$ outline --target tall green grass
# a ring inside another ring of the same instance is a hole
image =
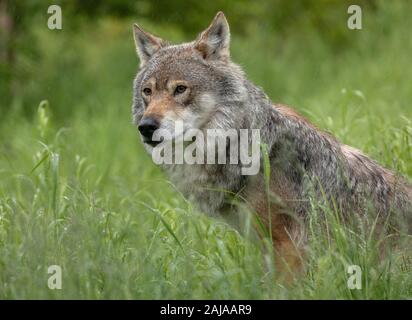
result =
[[[272,257],[259,242],[243,236],[220,220],[209,218],[196,211],[168,181],[143,150],[130,117],[132,79],[138,64],[134,51],[130,23],[113,20],[103,20],[77,34],[54,33],[39,27],[36,31],[42,58],[31,67],[35,75],[0,124],[0,299],[26,298],[135,299],[164,298],[265,299],[288,298],[391,299],[412,297],[412,266],[404,269],[403,258],[412,255],[410,251],[389,252],[382,261],[377,253],[379,244],[362,224],[353,226],[343,223],[333,209],[314,202],[309,221],[309,237],[305,272],[288,285],[277,282]],[[408,12],[400,5],[389,6],[382,3],[379,11],[368,17],[363,30],[354,35],[352,45],[340,53],[333,52],[310,28],[281,41],[261,30],[248,38],[233,37],[232,58],[241,64],[251,79],[264,88],[274,101],[293,105],[318,126],[330,131],[344,142],[360,148],[386,166],[412,178],[412,87],[410,83],[412,42]],[[351,290],[347,288],[348,265],[358,265],[363,269],[362,290]],[[47,288],[47,267],[60,264],[63,276],[61,291]],[[154,31],[175,41],[183,39],[178,30],[153,26]]]

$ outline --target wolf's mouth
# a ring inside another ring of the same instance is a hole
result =
[[[160,139],[161,140],[152,140],[152,137],[148,137],[141,135],[143,143],[147,144],[153,147],[154,147],[161,143],[165,141],[165,137],[161,136]],[[176,136],[173,137],[169,140],[172,141],[174,143],[185,141],[186,142],[195,142],[196,140],[196,136],[192,136],[190,140],[186,141],[185,140],[185,135],[187,131],[186,130]]]
[[[143,141],[144,143],[149,145],[153,147],[157,146],[159,144],[164,141],[164,140],[163,136],[159,141],[155,141],[149,138],[147,138],[143,137]],[[196,141],[196,136],[191,137],[191,140],[187,141],[188,142],[192,142],[192,143]],[[176,137],[171,141],[175,141],[179,139],[182,139],[183,135]]]
[[[155,141],[148,138],[144,138],[143,141],[144,143],[149,145],[153,147],[157,146],[157,145],[163,141],[163,137],[160,141]]]

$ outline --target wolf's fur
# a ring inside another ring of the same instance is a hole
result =
[[[271,210],[273,239],[278,251],[290,251],[292,247],[290,239],[296,229],[289,214],[293,213],[304,221],[310,211],[310,198],[314,196],[320,201],[335,202],[342,213],[348,215],[354,212],[361,215],[371,202],[376,214],[385,218],[393,208],[404,216],[411,227],[412,189],[405,179],[384,168],[354,148],[341,144],[333,137],[321,131],[288,107],[272,103],[262,90],[247,80],[240,67],[234,64],[229,58],[229,27],[223,14],[219,12],[210,26],[195,41],[179,45],[170,45],[135,26],[135,40],[141,63],[141,67],[134,81],[133,120],[136,125],[146,116],[155,116],[161,123],[160,127],[168,129],[175,120],[184,120],[185,128],[260,129],[261,139],[268,147],[271,170],[270,189],[280,200],[268,205],[262,172],[255,176],[243,176],[240,171],[241,165],[227,164],[217,165],[169,165],[164,167],[181,192],[194,201],[202,211],[215,215],[224,215],[237,209],[227,204],[227,193],[237,194],[247,202],[268,225],[267,211]],[[180,101],[167,92],[167,83],[182,80],[190,84],[190,91],[184,101]],[[153,89],[153,95],[148,102],[142,96],[142,88],[149,82]],[[150,152],[153,148],[145,143],[146,149]]]

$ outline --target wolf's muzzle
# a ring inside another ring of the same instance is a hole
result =
[[[159,122],[153,117],[146,117],[148,118],[143,118],[140,122],[138,126],[138,129],[143,138],[144,143],[147,143],[151,145],[155,145],[159,143],[159,141],[152,141],[152,137],[154,132],[159,128]]]

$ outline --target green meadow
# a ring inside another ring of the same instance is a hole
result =
[[[15,67],[20,78],[11,97],[0,101],[0,299],[403,299],[412,298],[412,252],[409,246],[389,251],[382,260],[378,252],[379,242],[363,227],[343,224],[334,210],[313,204],[304,272],[288,284],[277,281],[272,255],[265,250],[266,243],[239,232],[217,219],[200,212],[178,192],[144,150],[136,129],[131,122],[132,83],[138,68],[132,33],[132,23],[137,22],[144,28],[173,42],[191,41],[201,29],[184,29],[176,22],[168,20],[166,11],[162,23],[148,16],[139,18],[104,15],[74,19],[64,18],[62,30],[48,30],[45,11],[32,21],[29,37],[16,54]],[[295,10],[308,10],[307,16],[276,30],[268,27],[257,18],[240,29],[238,20],[232,27],[231,57],[241,66],[252,81],[264,89],[274,102],[291,105],[320,128],[330,132],[343,142],[360,149],[383,165],[412,180],[412,36],[411,3],[407,1],[373,1],[371,6],[364,7],[362,30],[349,30],[346,26],[348,15],[345,6],[337,7],[336,14],[319,24],[310,17],[319,13],[319,7]],[[362,272],[362,289],[352,290],[347,286],[349,265],[360,265]],[[53,290],[48,287],[48,268],[56,264],[62,269],[62,289]],[[199,18],[204,29],[215,15],[215,7]],[[224,10],[229,22],[237,9],[234,2]],[[319,219],[321,209],[327,212],[327,229]]]

